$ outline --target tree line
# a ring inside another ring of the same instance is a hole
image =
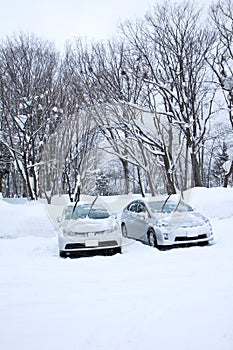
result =
[[[68,193],[70,197],[81,192],[107,194],[138,192],[142,194],[174,193],[195,186],[232,186],[233,180],[232,144],[233,121],[233,6],[231,0],[220,0],[211,4],[207,14],[193,1],[172,4],[166,0],[163,4],[155,3],[153,9],[138,20],[121,23],[119,36],[105,42],[89,42],[80,38],[66,45],[64,52],[58,53],[53,43],[31,34],[21,33],[6,37],[0,44],[0,191],[5,196],[24,196],[33,200],[43,196],[50,202],[54,194]]]

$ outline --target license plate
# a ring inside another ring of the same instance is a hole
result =
[[[85,241],[85,246],[88,247],[97,247],[98,245],[98,240],[87,240],[89,241]]]

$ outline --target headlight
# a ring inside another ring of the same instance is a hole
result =
[[[118,230],[119,228],[118,224],[116,223],[111,227],[113,228],[104,231],[104,233],[108,234]]]
[[[71,236],[75,235],[75,233],[69,230],[64,228],[63,231],[63,235],[67,236]]]
[[[167,227],[168,225],[168,221],[163,219],[161,219],[156,222],[156,226],[161,227]]]
[[[65,236],[69,236],[88,237],[88,233],[84,232],[74,232],[67,229],[63,229],[63,235]]]
[[[66,229],[63,229],[62,231],[63,235],[68,235],[70,231]]]

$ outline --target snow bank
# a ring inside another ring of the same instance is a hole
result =
[[[57,217],[61,215],[64,207],[69,201],[67,194],[66,196],[54,197],[52,206],[38,202],[29,202],[22,199],[0,199],[0,214],[1,218],[0,237],[10,238],[19,237],[30,235],[44,237],[50,237],[56,235],[55,229],[57,229]],[[233,188],[224,188],[194,188],[184,193],[184,200],[194,208],[209,218],[228,218],[233,217]],[[111,212],[119,213],[130,201],[136,198],[141,198],[141,195],[123,195],[119,196],[99,197],[98,200],[104,202]],[[83,195],[81,199],[90,201],[96,198],[93,196],[87,196]]]
[[[55,217],[63,205],[49,206],[50,213],[48,218],[46,211],[46,207],[38,203],[10,204],[0,199],[1,237],[18,237],[14,239],[0,239],[0,306],[1,316],[0,339],[1,348],[9,350],[49,350],[53,349],[88,350],[172,350],[231,350],[233,343],[233,256],[232,252],[233,242],[232,189],[196,189],[187,194],[188,201],[198,210],[210,217],[215,237],[215,244],[207,247],[197,247],[174,249],[163,252],[131,240],[124,240],[123,253],[110,257],[95,257],[76,259],[60,259],[57,250],[56,231],[49,217]],[[114,209],[125,203],[109,198],[109,204]]]
[[[4,200],[0,198],[0,217],[1,221],[0,230],[0,238],[13,238],[25,236],[29,235],[41,237],[50,237],[55,235],[55,229],[49,218],[45,213],[45,205],[35,202],[25,202],[23,203],[16,200],[16,204],[11,204]],[[12,199],[11,203],[15,202]]]
[[[233,188],[194,188],[186,193],[186,198],[188,198],[189,204],[199,211],[204,215],[210,218],[216,217],[219,218],[227,218],[233,216]]]

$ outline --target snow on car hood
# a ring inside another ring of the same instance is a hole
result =
[[[207,219],[199,213],[198,213],[194,211],[190,212],[173,212],[168,214],[166,213],[162,214],[156,221],[159,222],[163,222],[165,225],[170,226],[191,227],[195,227],[204,225],[207,221]]]
[[[113,228],[115,224],[116,226],[116,220],[112,217],[108,217],[110,218],[98,219],[85,218],[81,219],[72,219],[68,221],[64,224],[65,227],[71,231],[76,232],[97,232],[107,230]]]

